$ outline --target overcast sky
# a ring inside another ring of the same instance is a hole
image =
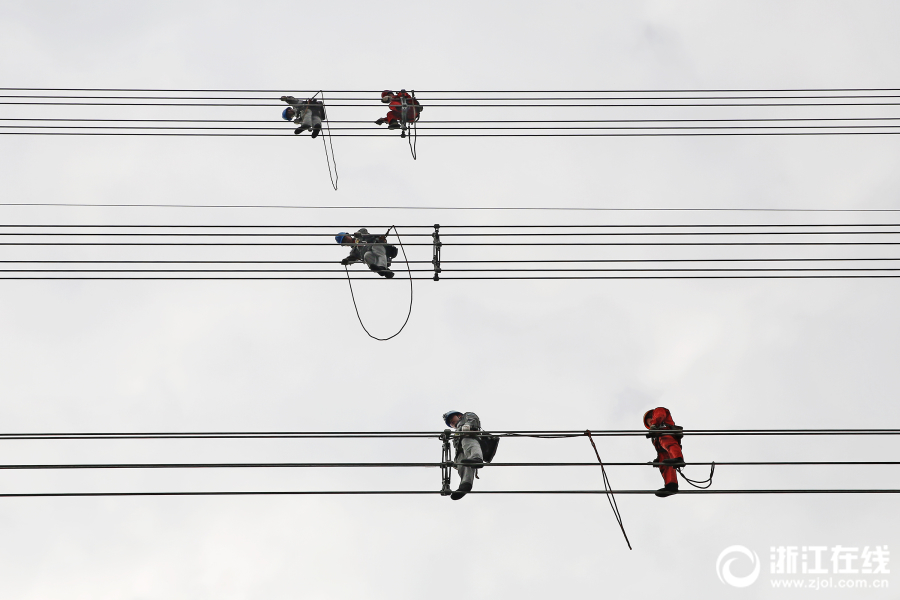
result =
[[[897,427],[899,323],[896,280],[550,281],[417,281],[411,322],[399,337],[384,344],[361,332],[344,282],[0,282],[0,429],[6,431],[440,430],[446,409],[477,411],[488,430],[639,428],[644,410],[667,405],[679,423],[692,428]],[[0,597],[20,599],[151,599],[570,598],[898,598],[900,558],[894,559],[889,590],[775,591],[768,582],[770,546],[888,546],[899,551],[896,498],[888,496],[622,496],[618,501],[634,550],[628,551],[604,497],[472,495],[457,503],[438,496],[240,497],[0,499]],[[4,87],[351,89],[552,89],[897,88],[900,83],[897,3],[868,1],[319,3],[263,2],[61,2],[4,0],[0,5],[0,79]],[[893,136],[473,140],[423,137],[415,163],[401,140],[335,138],[341,189],[330,189],[320,143],[296,138],[0,137],[0,200],[10,202],[486,206],[900,208],[899,140]],[[161,224],[333,224],[350,231],[368,224],[891,222],[891,214],[600,213],[0,207],[2,223]],[[437,461],[438,441],[4,442],[1,462]],[[1,473],[0,491],[434,489],[441,483],[436,469],[243,470]],[[897,441],[839,438],[688,438],[687,460],[897,460]],[[720,467],[716,488],[900,487],[896,467]],[[597,469],[486,469],[475,489],[597,489],[602,483]],[[378,336],[394,332],[407,313],[408,289],[400,279],[358,284],[362,317]],[[582,440],[503,440],[497,455],[502,461],[593,460],[589,442]],[[764,565],[760,582],[739,591],[718,581],[715,559],[732,544],[754,549]],[[599,440],[605,461],[649,461],[654,450],[643,437]],[[654,490],[661,478],[651,469],[609,468],[614,487]],[[552,119],[554,111],[541,107],[525,118]],[[335,246],[318,252],[337,261],[346,253]],[[249,118],[278,118],[273,104]],[[430,250],[417,248],[415,258],[430,260]],[[422,121],[441,117],[433,106]]]

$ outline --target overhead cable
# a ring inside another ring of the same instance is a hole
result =
[[[33,493],[0,493],[0,498],[103,497],[142,497],[165,496],[227,496],[330,495],[441,495],[441,490],[369,490],[263,491],[174,491],[152,492],[55,492]],[[780,494],[899,494],[900,489],[877,488],[873,489],[737,489],[679,490],[677,495],[757,495]],[[554,494],[564,495],[607,494],[606,489],[598,490],[474,490],[466,493],[474,494],[531,495]],[[616,494],[625,495],[648,495],[655,494],[655,490],[616,490]]]
[[[579,211],[624,212],[791,212],[808,213],[821,212],[826,213],[835,212],[844,213],[863,212],[900,212],[900,208],[788,208],[754,207],[614,207],[504,206],[396,206],[374,205],[364,206],[330,205],[272,205],[260,204],[256,205],[188,204],[112,203],[34,202],[30,203],[12,202],[0,202],[0,206],[34,207],[127,208],[167,208],[240,209],[292,209],[315,210],[445,210],[468,211]]]
[[[58,470],[153,469],[166,470],[189,469],[253,469],[286,468],[290,469],[303,468],[440,468],[444,464],[440,462],[356,462],[338,463],[258,462],[253,463],[92,463],[70,464],[0,464],[0,470]],[[710,462],[690,461],[686,466],[709,466],[713,464],[720,466],[899,466],[900,461],[720,461]],[[483,465],[490,468],[507,467],[600,467],[601,463],[597,462],[513,462],[509,463],[494,462]],[[606,461],[601,464],[608,467],[647,467],[653,464],[646,462],[610,462]]]
[[[443,431],[207,431],[169,432],[46,432],[0,433],[0,440],[25,440],[80,439],[91,440],[114,439],[226,439],[311,438],[359,439],[372,438],[426,438],[441,439]],[[864,436],[872,435],[883,436],[900,435],[900,429],[874,428],[839,428],[835,429],[794,428],[790,429],[685,429],[678,432],[687,436]],[[584,430],[493,430],[489,433],[477,431],[468,433],[473,437],[484,435],[507,437],[526,437],[538,438],[547,437],[566,438],[585,437]],[[630,429],[619,430],[611,429],[591,429],[591,436],[622,437],[646,437],[647,431]]]

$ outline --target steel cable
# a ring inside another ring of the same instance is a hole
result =
[[[196,431],[170,432],[46,432],[0,433],[0,440],[55,440],[154,439],[213,439],[326,438],[349,439],[382,438],[398,439],[409,438],[426,438],[441,439],[443,431],[212,431],[206,432]],[[864,436],[872,435],[883,436],[900,436],[900,429],[872,428],[844,428],[832,429],[795,428],[791,429],[685,429],[679,432],[686,436]],[[505,437],[546,438],[572,438],[585,436],[584,430],[495,430],[486,435]],[[646,430],[634,429],[618,430],[591,429],[591,436],[632,437],[646,437]],[[483,434],[478,431],[468,434],[474,438]]]

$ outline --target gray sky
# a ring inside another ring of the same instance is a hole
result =
[[[900,324],[896,280],[417,282],[411,324],[386,345],[369,340],[359,328],[345,283],[336,282],[0,282],[0,429],[7,431],[439,430],[446,409],[476,410],[487,429],[637,428],[646,409],[667,405],[679,423],[692,428],[896,427],[900,413],[896,400]],[[458,503],[439,497],[335,497],[0,499],[0,588],[5,599],[451,598],[624,597],[715,598],[898,597],[896,574],[888,591],[774,591],[767,581],[770,546],[899,546],[895,498],[873,496],[626,496],[618,500],[635,551],[628,552],[603,497],[471,496]],[[581,89],[898,87],[898,7],[892,2],[704,2],[410,3],[403,14],[393,3],[53,2],[7,0],[0,5],[0,79],[4,86],[319,89]],[[401,140],[335,138],[341,190],[330,190],[320,144],[297,138],[104,138],[8,136],[0,139],[2,202],[500,206],[900,208],[897,137],[749,138],[421,139],[416,163]],[[100,209],[1,207],[5,223],[312,224],[385,224],[787,222],[890,221],[892,216],[609,213]],[[435,441],[292,441],[5,443],[1,462],[437,461],[441,449]],[[436,470],[1,473],[0,491],[218,489],[425,489],[440,485]],[[897,443],[875,439],[691,438],[684,444],[688,460],[894,460]],[[715,487],[898,487],[897,469],[720,467]],[[476,489],[598,488],[597,469],[487,469]],[[390,334],[406,316],[406,283],[380,281],[356,285],[361,312],[375,334]],[[503,440],[497,460],[592,460],[587,440]],[[754,549],[764,564],[762,580],[742,591],[719,583],[715,558],[735,543]],[[654,452],[646,439],[600,440],[605,461],[649,460]],[[623,489],[659,487],[661,478],[651,469],[610,468],[612,484]],[[259,119],[281,110],[274,107],[250,110]],[[343,249],[319,251],[339,261]],[[552,118],[544,108],[529,118]]]

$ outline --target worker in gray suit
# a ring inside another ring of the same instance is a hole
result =
[[[353,247],[349,255],[341,261],[342,265],[346,266],[354,262],[363,261],[373,271],[386,278],[394,278],[394,272],[390,270],[392,258],[396,258],[398,251],[396,247],[387,243],[386,235],[371,235],[364,227],[353,234],[346,232],[339,232],[335,237],[336,242],[342,245]]]
[[[317,137],[321,131],[323,120],[326,118],[324,105],[322,101],[314,98],[309,98],[305,100],[299,100],[291,96],[281,96],[281,100],[289,104],[282,114],[282,118],[287,121],[291,121],[301,126],[295,129],[294,133],[299,134],[306,130],[312,130],[312,138]]]
[[[476,470],[484,466],[484,457],[481,444],[477,436],[470,435],[481,430],[480,418],[472,412],[449,411],[443,415],[446,426],[456,429],[453,439],[456,452],[454,460],[461,479],[458,490],[451,494],[451,500],[458,500],[465,496],[467,492],[471,491],[476,474]]]

